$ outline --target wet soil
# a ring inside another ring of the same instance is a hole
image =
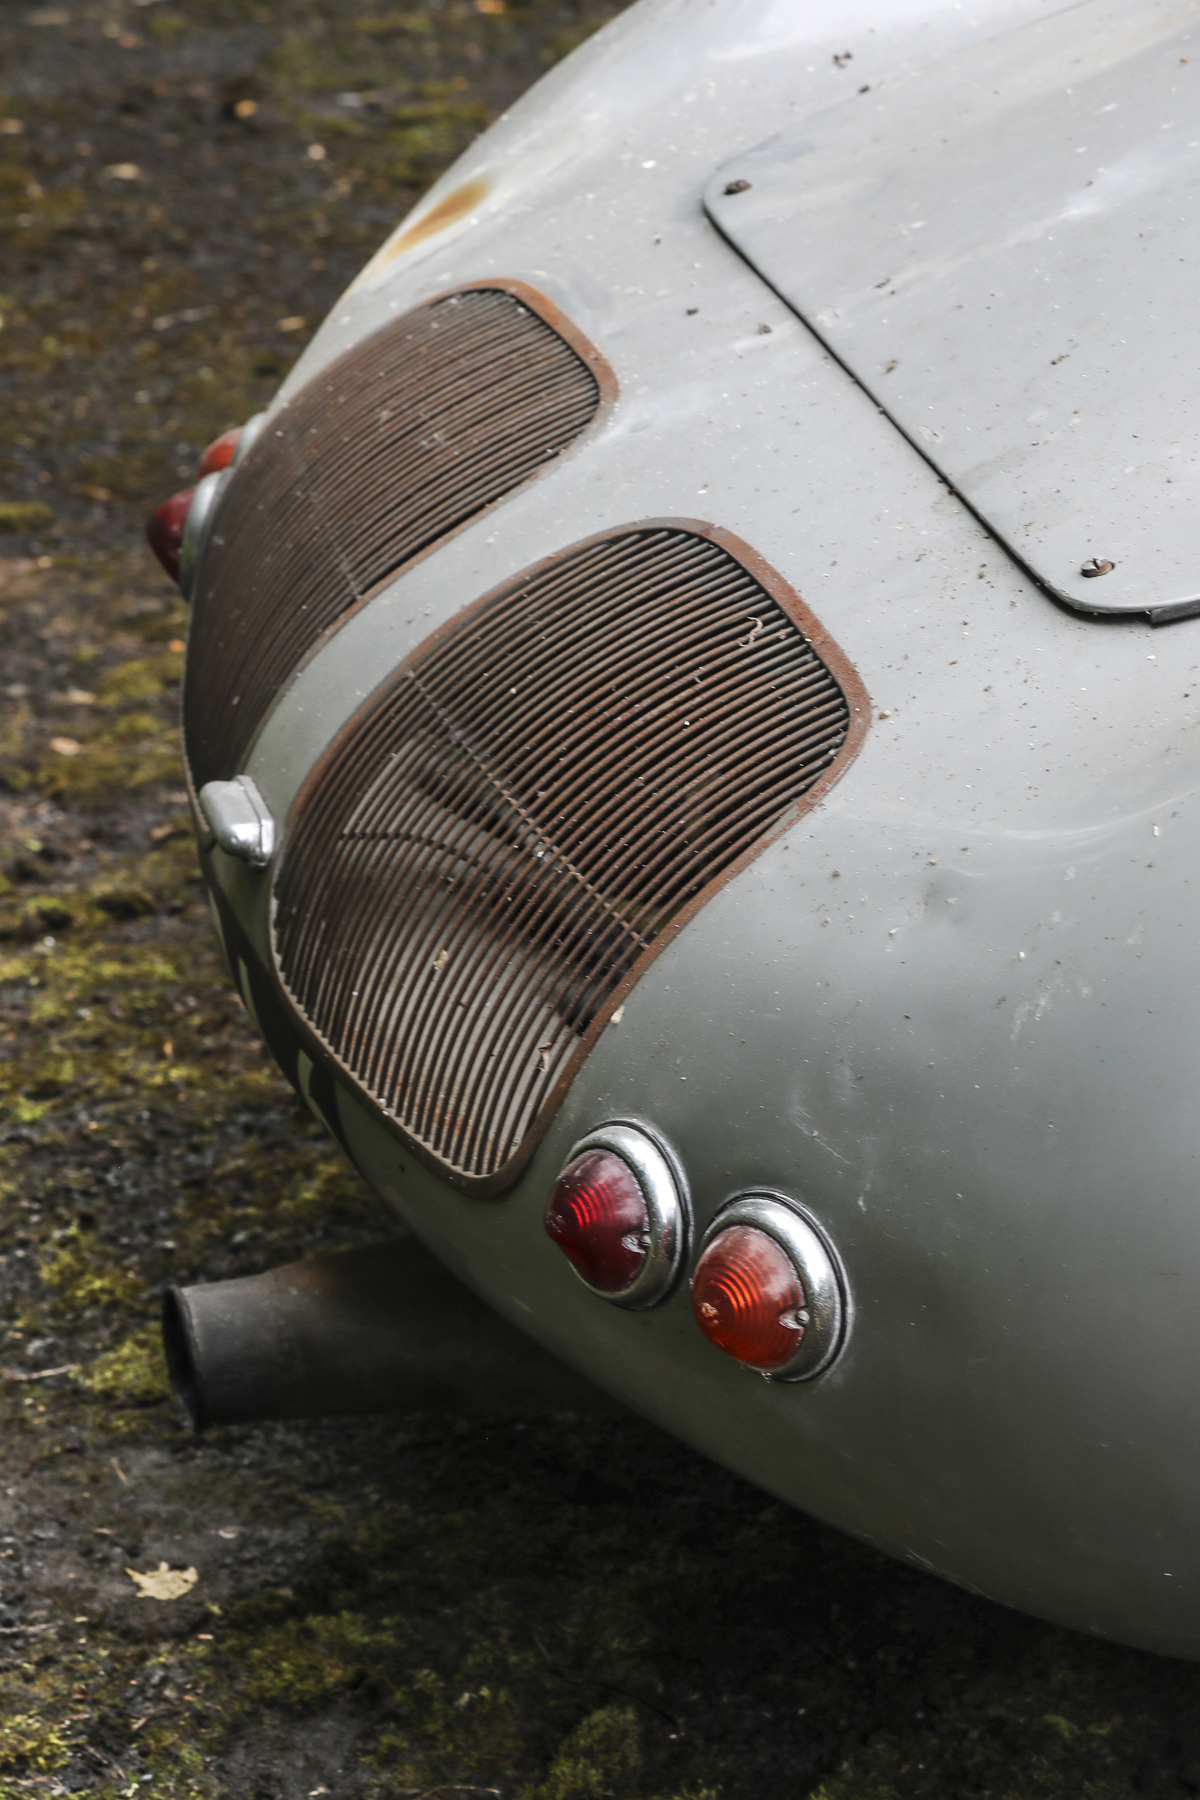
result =
[[[1200,1792],[1200,1674],[1023,1619],[882,1558],[780,1507],[636,1420],[398,1418],[189,1435],[168,1394],[155,1321],[165,1283],[253,1271],[314,1250],[387,1236],[391,1223],[269,1065],[222,970],[196,879],[175,731],[186,610],[139,543],[147,509],[190,477],[198,449],[263,404],[328,305],[425,186],[505,102],[617,8],[600,0],[479,0],[368,9],[345,0],[97,0],[26,6],[10,0],[0,15],[0,1711],[0,1792],[245,1797],[496,1795],[508,1800],[889,1800],[902,1797],[1183,1796]]]

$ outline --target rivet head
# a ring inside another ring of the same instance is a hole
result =
[[[723,190],[725,195],[735,195],[749,190],[752,185],[750,181],[744,178],[738,178],[728,182]]]
[[[1113,569],[1114,563],[1108,559],[1092,557],[1083,563],[1080,570],[1081,575],[1086,578],[1094,578],[1105,575]]]

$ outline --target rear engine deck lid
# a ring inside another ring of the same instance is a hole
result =
[[[875,88],[854,92],[793,137],[780,137],[731,159],[708,184],[704,205],[712,222],[807,324],[1028,571],[1065,604],[1090,613],[1146,613],[1157,623],[1200,611],[1200,4],[1085,2]],[[1089,578],[1081,570],[1091,558],[1114,566]]]

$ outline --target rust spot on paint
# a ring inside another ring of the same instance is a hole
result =
[[[478,206],[487,195],[489,184],[486,179],[474,179],[454,190],[404,231],[380,253],[379,262],[389,262],[421,242],[456,223]]]

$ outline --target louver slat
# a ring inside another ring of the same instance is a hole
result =
[[[198,574],[185,682],[185,738],[194,785],[237,773],[271,703],[318,639],[364,596],[436,541],[542,469],[585,430],[614,386],[606,364],[540,296],[511,284],[460,291],[420,307],[359,344],[315,378],[276,416],[238,470],[222,502]]]
[[[866,698],[856,675],[788,588],[735,540],[704,527],[669,522],[629,528],[576,547],[489,600],[427,644],[366,703],[310,777],[290,820],[274,882],[274,952],[281,983],[327,1057],[443,1173],[468,1190],[497,1191],[510,1184],[623,989],[708,893],[826,788],[857,748],[867,726]]]

